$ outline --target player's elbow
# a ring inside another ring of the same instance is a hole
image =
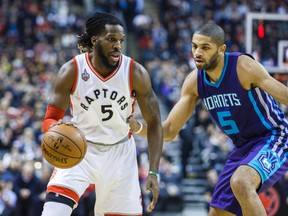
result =
[[[175,139],[176,135],[174,136],[165,136],[165,133],[164,136],[164,141],[166,142],[171,141]]]
[[[164,123],[163,126],[163,137],[164,141],[170,141],[174,140],[177,135],[177,132],[174,131],[173,128],[168,125]]]

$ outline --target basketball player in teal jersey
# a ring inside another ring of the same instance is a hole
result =
[[[153,198],[147,210],[151,213],[157,202],[159,193],[158,176],[158,168],[162,150],[163,141],[159,107],[156,97],[152,89],[149,74],[141,65],[129,57],[121,53],[125,37],[123,25],[120,20],[108,13],[96,13],[86,21],[86,32],[78,38],[78,46],[84,53],[78,55],[63,65],[60,69],[50,96],[43,125],[44,133],[54,124],[64,117],[65,111],[69,103],[72,115],[71,122],[76,125],[83,132],[88,143],[87,153],[82,161],[77,165],[68,169],[55,169],[48,184],[46,202],[41,216],[70,216],[81,196],[90,184],[95,184],[96,190],[95,216],[142,216],[142,203],[136,155],[136,148],[127,119],[133,112],[136,99],[148,126],[149,172],[146,181],[146,189],[152,192]]]
[[[288,124],[284,114],[278,106],[277,101],[288,106],[288,88],[270,76],[263,66],[248,55],[236,52],[232,53],[225,52],[226,48],[224,41],[224,30],[212,22],[201,26],[192,36],[192,53],[197,68],[190,73],[184,81],[180,98],[169,114],[167,118],[162,124],[164,140],[169,141],[177,135],[194,111],[197,102],[200,98],[210,113],[214,121],[225,134],[231,138],[235,147],[227,159],[225,166],[220,175],[210,205],[209,216],[230,216],[234,215],[241,216],[265,216],[266,212],[257,194],[271,186],[288,170],[288,142],[287,138],[288,132]],[[132,131],[138,131],[140,124],[131,117],[130,122]],[[146,126],[145,123],[139,135],[146,136]]]

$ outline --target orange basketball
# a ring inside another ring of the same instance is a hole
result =
[[[42,154],[47,161],[52,165],[59,168],[70,168],[76,165],[81,162],[86,153],[87,147],[87,143],[84,134],[80,130],[80,129],[72,125],[66,124],[57,124],[49,129],[44,135],[41,144]]]

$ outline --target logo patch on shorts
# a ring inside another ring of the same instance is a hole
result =
[[[273,170],[275,167],[276,162],[277,164],[277,160],[276,153],[274,152],[266,152],[266,154],[261,154],[258,160],[260,163],[263,169],[264,170],[268,173],[270,174]]]

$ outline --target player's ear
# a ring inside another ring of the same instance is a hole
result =
[[[91,38],[91,42],[93,45],[94,47],[97,43],[97,37],[96,36],[92,36]]]
[[[226,49],[226,44],[222,44],[219,48],[219,52],[224,53],[225,53]]]

